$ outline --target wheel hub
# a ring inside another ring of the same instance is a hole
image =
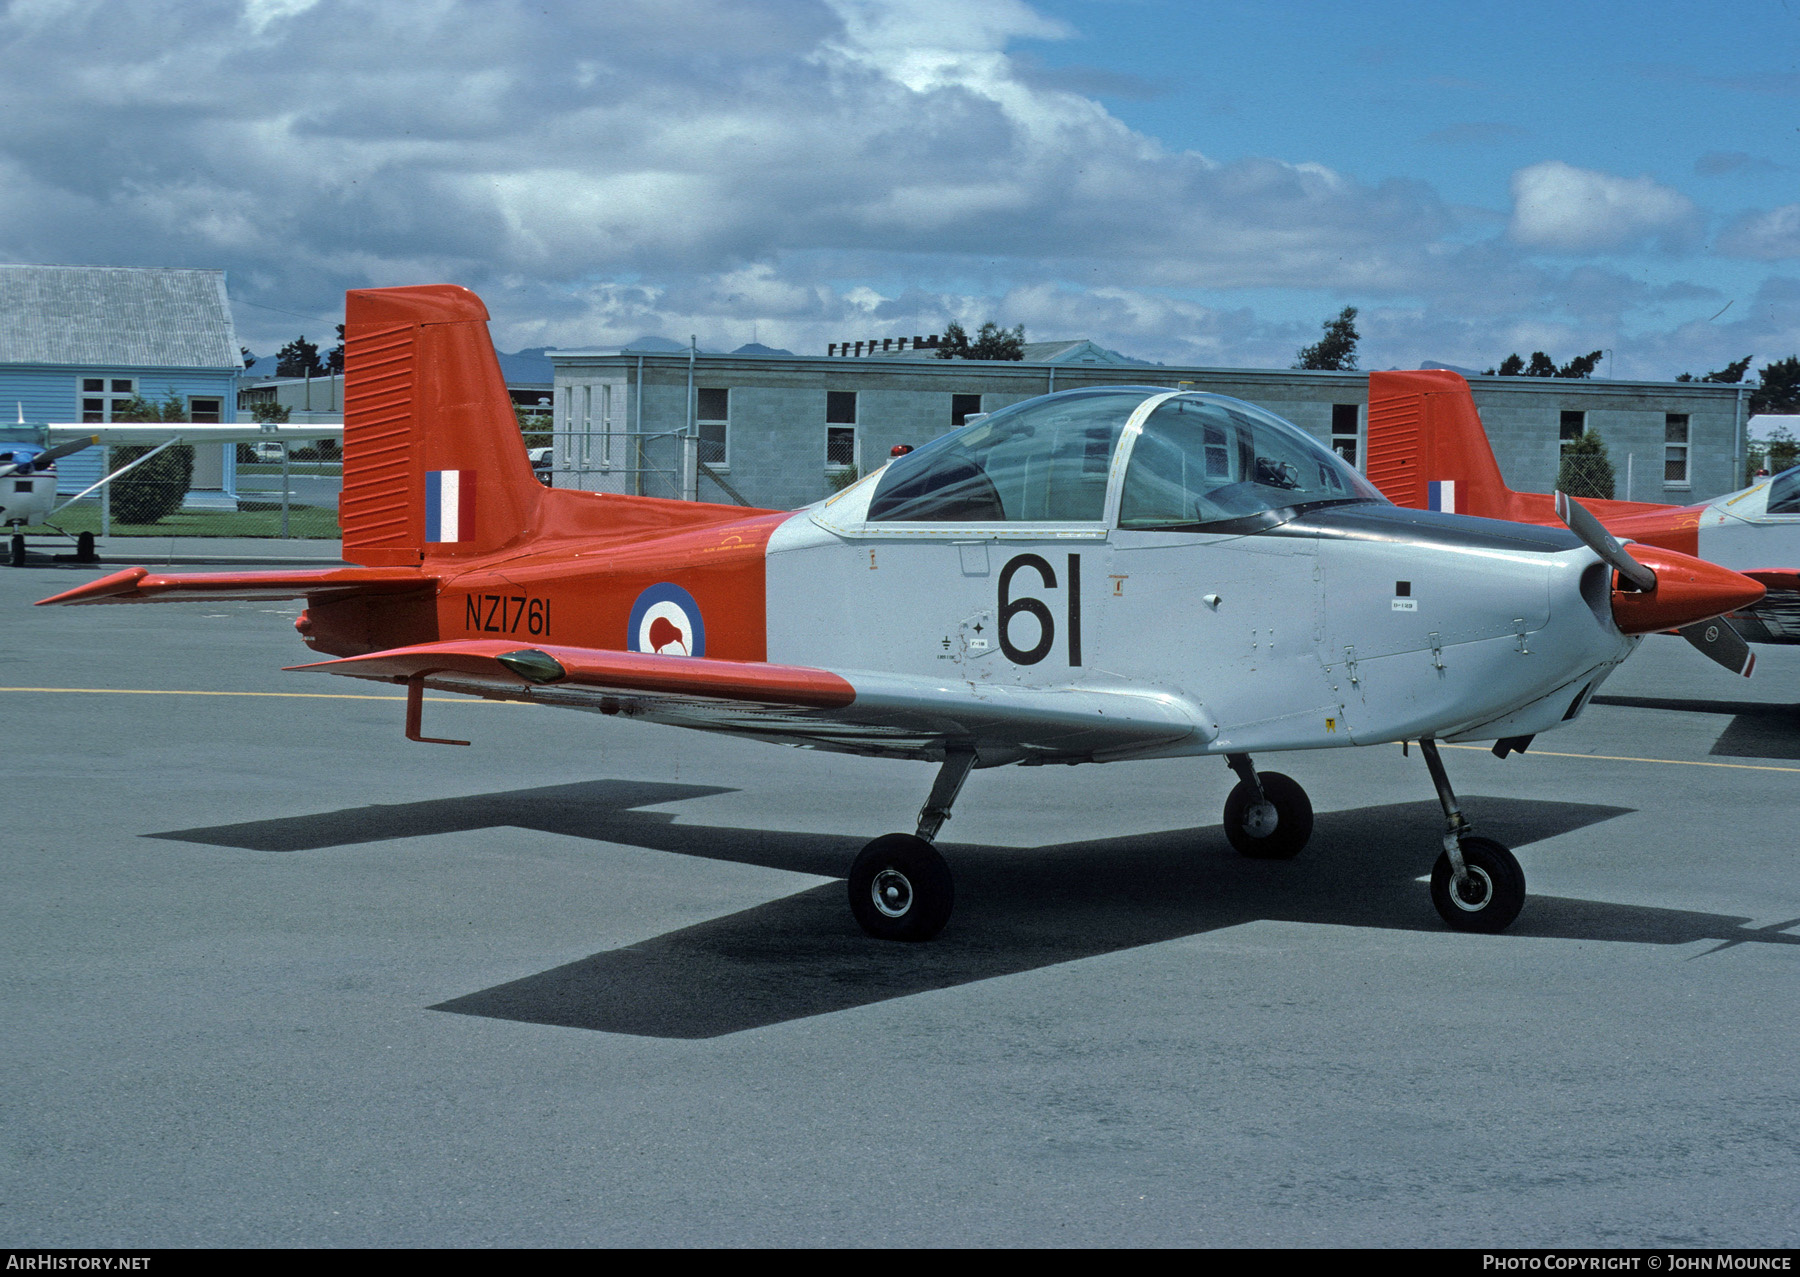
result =
[[[1464,878],[1452,880],[1449,893],[1451,899],[1459,909],[1468,912],[1478,912],[1484,909],[1492,902],[1494,891],[1493,881],[1486,871],[1477,865],[1467,864]]]
[[[912,907],[914,895],[912,885],[905,875],[895,869],[887,868],[876,874],[871,884],[871,895],[874,906],[883,915],[892,918],[903,918]]]
[[[1257,838],[1266,838],[1274,833],[1279,824],[1279,817],[1276,807],[1266,800],[1250,804],[1245,811],[1242,823],[1246,833]]]

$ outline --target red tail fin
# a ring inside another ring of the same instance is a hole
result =
[[[476,294],[455,285],[349,291],[346,298],[344,481],[339,508],[345,560],[369,566],[416,566],[425,560],[484,554],[526,536],[545,491],[533,476],[509,396],[486,328],[487,312]]]
[[[1398,505],[1521,522],[1550,524],[1559,522],[1551,493],[1514,492],[1505,485],[1465,379],[1449,370],[1378,372],[1370,374],[1367,478]],[[1599,518],[1608,519],[1677,508],[1649,503],[1584,499],[1583,504]]]
[[[1512,494],[1505,484],[1479,418],[1466,380],[1447,369],[1409,372],[1375,372],[1370,375],[1368,418],[1367,478],[1398,505],[1496,518],[1511,518]]]

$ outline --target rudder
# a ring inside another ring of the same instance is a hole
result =
[[[488,313],[477,295],[457,285],[348,291],[346,298],[344,480],[338,508],[345,560],[367,566],[416,566],[425,560],[486,554],[526,536],[545,490],[534,477],[487,328]]]
[[[1397,505],[1495,518],[1512,518],[1510,496],[1482,426],[1467,381],[1449,370],[1370,373],[1366,477]]]

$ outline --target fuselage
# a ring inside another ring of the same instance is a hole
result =
[[[443,576],[435,594],[412,605],[316,602],[300,626],[315,649],[341,655],[436,639],[493,638],[810,667],[987,689],[1131,690],[1166,696],[1188,708],[1198,727],[1174,752],[1217,753],[1329,747],[1430,736],[1490,739],[1534,734],[1568,720],[1634,644],[1612,621],[1609,571],[1567,531],[1395,508],[1295,427],[1236,401],[1144,389],[1046,397],[995,415],[984,429],[948,435],[819,505],[793,513],[668,508],[678,526],[615,528],[610,535],[534,533],[517,550],[435,567]],[[572,511],[590,494],[545,492]]]
[[[42,463],[43,468],[37,468],[34,462],[47,449],[33,444],[0,441],[0,478],[0,526],[25,526],[39,523],[54,509],[57,487],[54,461]]]

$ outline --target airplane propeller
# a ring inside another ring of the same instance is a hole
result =
[[[1630,555],[1591,513],[1564,492],[1555,493],[1555,510],[1572,532],[1619,574],[1621,582],[1630,589],[1613,589],[1613,617],[1623,633],[1635,634],[1672,629],[1714,662],[1737,674],[1750,678],[1756,663],[1748,645],[1723,614],[1757,601],[1758,583],[1721,567],[1655,547],[1639,546],[1640,557],[1658,562],[1667,578],[1667,589],[1659,590],[1659,570]]]
[[[0,468],[0,478],[33,472],[61,458],[96,444],[99,440],[97,435],[74,439],[50,448],[24,461],[11,463]]]
[[[1639,591],[1653,591],[1656,587],[1656,572],[1633,559],[1625,550],[1623,544],[1613,537],[1595,517],[1567,494],[1559,490],[1555,494],[1555,510],[1567,526],[1605,562],[1619,572],[1621,577]]]

